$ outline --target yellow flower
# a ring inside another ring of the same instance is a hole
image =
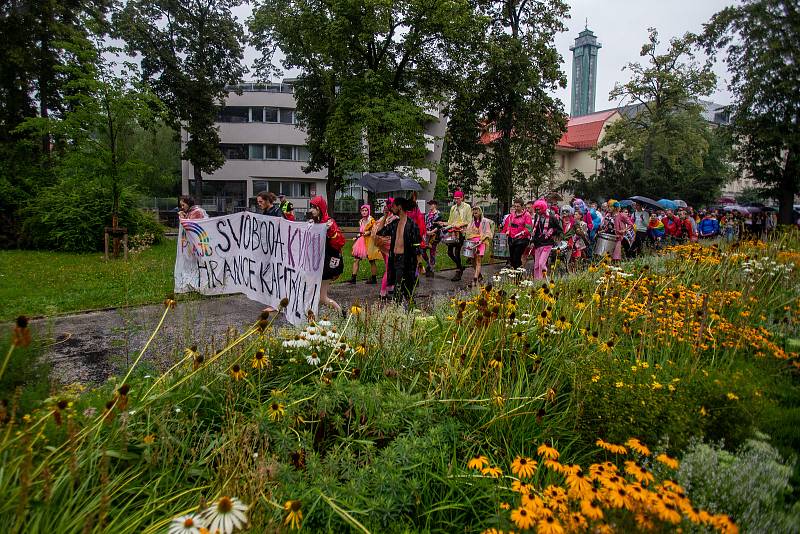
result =
[[[614,340],[609,340],[600,344],[599,350],[602,352],[609,354],[613,351],[614,344]]]
[[[503,510],[510,510],[510,504],[506,502],[502,502],[499,507]]]
[[[517,456],[512,463],[512,473],[513,473],[523,478],[527,478],[533,476],[537,465],[537,462],[529,458]]]
[[[271,420],[276,421],[280,419],[284,415],[285,411],[285,406],[281,403],[276,402],[272,402],[269,406],[269,416]]]
[[[663,453],[655,457],[656,460],[660,462],[674,470],[677,470],[679,466],[678,460],[671,458]]]
[[[627,450],[624,446],[618,445],[611,443],[606,442],[601,439],[596,440],[596,445],[614,454],[627,454]]]
[[[701,406],[699,412],[701,415],[702,416],[707,416],[708,414],[707,409],[706,411],[705,407]]]
[[[502,470],[498,467],[493,467],[489,466],[481,469],[481,473],[486,476],[493,478],[499,478],[502,474]]]
[[[284,509],[288,514],[284,521],[284,526],[288,525],[292,529],[300,529],[302,518],[301,502],[298,500],[288,500],[284,505]]]
[[[618,381],[615,383],[615,387],[617,388],[621,388],[624,387],[624,382],[620,381]]]
[[[579,468],[576,472],[568,474],[566,477],[566,481],[569,488],[569,495],[575,498],[582,499],[591,497],[592,493],[592,483],[583,473]]]
[[[495,354],[489,361],[488,363],[489,367],[494,368],[501,369],[503,365],[502,359],[500,355],[499,354]]]
[[[247,373],[240,368],[239,364],[234,364],[230,370],[230,374],[233,379],[237,381],[246,377]]]
[[[635,438],[631,438],[626,441],[626,445],[628,445],[631,449],[640,454],[645,456],[649,456],[651,454],[649,449],[646,445],[641,444],[639,440]]]
[[[356,354],[361,355],[363,356],[366,352],[366,347],[364,344],[360,344],[356,347],[355,352]]]
[[[603,513],[601,507],[596,503],[590,500],[581,500],[581,511],[584,516],[591,520],[598,520],[603,518]]]
[[[560,523],[553,516],[548,516],[541,520],[537,524],[537,534],[563,534],[564,530]]]
[[[470,469],[475,469],[480,470],[489,465],[489,461],[487,457],[482,455],[474,457],[468,462],[467,467]]]
[[[541,444],[537,449],[537,453],[547,459],[557,460],[559,457],[559,453],[556,449],[545,444]]]
[[[531,485],[522,482],[518,480],[513,480],[511,487],[512,491],[523,494],[529,494],[532,489]]]
[[[739,400],[739,397],[735,394],[732,392],[728,392],[726,396],[727,396],[728,400],[734,401],[735,400]]]
[[[519,529],[526,530],[531,528],[534,524],[534,519],[533,514],[523,507],[521,507],[512,511],[511,515],[511,519],[516,525]]]
[[[264,349],[259,349],[254,355],[252,362],[252,368],[257,369],[261,369],[267,366],[269,363]]]
[[[653,390],[659,390],[663,388],[663,386],[661,383],[657,382],[653,382],[651,387],[652,387]]]
[[[150,445],[154,443],[156,438],[153,434],[151,434],[144,436],[143,441],[144,445]]]
[[[355,304],[351,306],[350,311],[351,315],[357,316],[363,312],[363,308]]]
[[[600,379],[600,375],[596,374],[597,375],[593,375],[591,379],[594,383],[598,382]]]

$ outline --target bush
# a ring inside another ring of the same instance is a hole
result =
[[[110,189],[101,185],[99,181],[72,178],[63,180],[57,185],[43,189],[40,193],[23,211],[23,244],[35,248],[75,252],[89,252],[102,250],[104,241],[104,227],[111,226],[112,198]],[[119,226],[128,228],[129,236],[145,233],[153,234],[157,243],[163,236],[163,230],[154,219],[137,208],[135,195],[131,189],[123,188],[120,195],[119,216]]]
[[[718,445],[695,442],[690,445],[681,463],[677,476],[678,481],[688,492],[693,503],[714,513],[725,513],[730,514],[743,532],[800,533],[800,503],[788,504],[792,488],[789,482],[794,466],[783,460],[777,450],[764,440],[763,434],[757,439],[748,440],[733,454]]]

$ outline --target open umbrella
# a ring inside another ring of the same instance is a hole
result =
[[[619,201],[619,205],[622,207],[627,207],[632,206],[633,202],[632,200],[628,199],[624,200]]]
[[[423,188],[417,181],[393,171],[388,172],[366,173],[358,180],[358,184],[370,191],[374,193],[382,193],[396,191],[421,191]]]
[[[686,202],[682,200],[676,199],[672,201],[677,205],[675,206],[679,207],[684,208],[688,207]]]
[[[660,210],[664,208],[657,202],[647,197],[641,196],[633,196],[628,199],[638,203],[644,206],[644,207],[656,210]]]
[[[667,199],[661,199],[656,202],[664,209],[673,210],[677,209],[677,205],[674,201]]]
[[[722,208],[722,209],[727,212],[737,212],[745,215],[750,213],[750,211],[746,207],[738,205],[727,205]]]

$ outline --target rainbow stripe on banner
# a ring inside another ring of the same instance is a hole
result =
[[[190,220],[181,219],[180,222],[184,230],[184,234],[182,240],[183,249],[187,247],[190,242],[191,245],[191,253],[199,257],[206,257],[212,255],[212,250],[208,233],[204,230],[202,226]]]

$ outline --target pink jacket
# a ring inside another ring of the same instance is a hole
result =
[[[509,239],[522,238],[530,238],[530,232],[528,227],[533,225],[531,215],[527,211],[523,211],[522,215],[517,215],[513,212],[507,217],[503,229],[503,233],[507,234]]]

